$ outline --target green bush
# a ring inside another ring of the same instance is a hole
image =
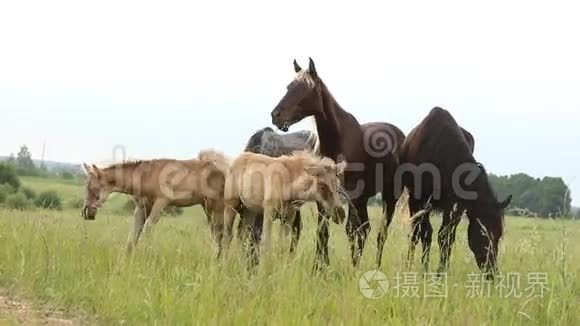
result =
[[[20,186],[20,181],[13,166],[5,163],[0,163],[0,184],[7,184],[11,186],[15,189],[17,190]]]
[[[69,171],[62,171],[60,175],[62,179],[69,180],[73,180],[75,178],[74,174]]]
[[[8,192],[3,188],[0,188],[0,204],[5,202],[8,196]]]
[[[25,210],[31,208],[32,204],[32,202],[28,199],[26,197],[23,193],[17,193],[9,195],[6,199],[6,207],[12,209],[21,210]]]
[[[12,194],[17,192],[15,188],[12,185],[8,184],[0,184],[0,190],[4,191],[7,195]]]
[[[32,189],[28,187],[24,186],[19,190],[30,200],[34,200],[36,197],[36,192]]]
[[[16,192],[14,188],[11,185],[7,184],[0,184],[0,203],[4,203],[9,195],[13,194]]]
[[[68,207],[76,209],[79,209],[83,207],[84,205],[84,199],[80,198],[73,198],[75,199],[71,199],[68,203]]]
[[[53,190],[51,190],[40,193],[34,202],[36,206],[40,208],[51,209],[61,210],[62,208],[62,201],[57,192]]]

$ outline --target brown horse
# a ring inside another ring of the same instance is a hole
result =
[[[186,207],[200,204],[213,224],[213,229],[215,233],[215,222],[223,220],[223,195],[227,162],[223,154],[212,151],[201,151],[198,159],[188,160],[180,160],[164,159],[128,162],[117,164],[101,169],[93,165],[83,165],[87,175],[86,196],[82,214],[86,220],[94,220],[98,209],[107,199],[112,192],[122,193],[131,195],[135,202],[134,225],[127,242],[127,251],[131,252],[138,240],[143,230],[148,231],[158,222],[162,210],[168,206]]]
[[[224,198],[225,209],[223,223],[223,246],[227,249],[232,237],[232,226],[238,209],[243,206],[245,214],[241,222],[253,226],[256,214],[263,214],[263,229],[264,235],[263,244],[266,250],[270,247],[271,231],[273,219],[280,214],[292,225],[297,213],[304,202],[313,201],[320,203],[330,215],[340,220],[344,217],[341,198],[343,193],[340,180],[345,164],[338,164],[327,158],[322,158],[304,150],[289,156],[272,157],[260,154],[245,152],[233,160],[226,175]],[[248,228],[242,227],[243,231]],[[218,238],[222,237],[219,233]]]
[[[271,127],[265,127],[252,134],[245,147],[244,151],[275,157],[279,157],[283,155],[290,155],[297,151],[308,151],[313,153],[317,153],[318,147],[318,143],[316,134],[305,130],[296,132],[282,134],[276,133]],[[290,225],[285,217],[281,217],[281,231],[286,235],[291,234],[291,239],[290,253],[293,253],[298,243],[302,228],[301,211],[297,211],[294,219],[294,223]],[[238,223],[238,235],[242,235],[245,232],[250,235],[250,251],[253,252],[256,246],[261,240],[262,224],[263,218],[262,214],[257,214],[254,220],[256,222],[247,230],[242,230],[243,223]],[[243,218],[246,213],[243,208],[239,215]]]
[[[308,70],[302,70],[294,60],[295,78],[288,86],[286,94],[271,113],[273,125],[286,132],[290,126],[309,116],[314,116],[320,145],[320,154],[335,160],[344,159],[347,163],[347,169],[344,176],[344,184],[352,203],[346,225],[346,231],[350,240],[352,262],[355,266],[359,263],[370,228],[367,209],[367,200],[378,193],[382,193],[383,207],[383,216],[377,242],[378,248],[376,263],[380,266],[382,253],[387,234],[388,227],[391,223],[397,201],[401,191],[395,189],[394,176],[399,165],[399,151],[406,136],[395,126],[387,123],[369,123],[361,126],[355,117],[340,106],[317,73],[314,63],[310,58]],[[319,214],[319,222],[317,252],[317,263],[329,264],[328,251],[328,221]]]
[[[451,254],[452,247],[455,241],[456,234],[456,230],[465,212],[465,210],[458,202],[453,205],[447,205],[446,209],[443,209],[442,214],[442,222],[438,234],[438,241],[440,249],[440,265],[437,271],[441,273],[448,269],[449,265],[449,258]],[[471,154],[474,153],[475,142],[472,134],[463,128],[461,128],[462,132]],[[413,216],[417,217],[424,214],[429,215],[433,207],[429,205],[430,209],[424,209],[422,214],[417,213]],[[410,221],[414,221],[413,217]],[[428,259],[424,262],[428,263]],[[409,265],[412,261],[408,261]]]
[[[440,271],[447,267],[455,227],[461,217],[461,213],[465,210],[469,220],[468,235],[470,248],[474,254],[478,267],[491,277],[496,269],[498,244],[503,234],[503,209],[509,205],[511,197],[502,202],[498,202],[490,185],[484,167],[473,158],[473,137],[458,125],[450,113],[436,106],[428,115],[408,136],[401,151],[402,179],[409,192],[409,214],[414,215],[424,207],[428,201],[435,209],[442,210],[444,220],[439,235],[439,244],[442,249]],[[422,243],[423,249],[422,261],[424,268],[428,268],[432,229],[429,219],[429,211],[413,219],[408,258],[409,262],[413,259],[414,251],[419,239]],[[457,205],[456,213],[451,214],[456,203]]]

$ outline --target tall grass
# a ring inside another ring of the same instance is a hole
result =
[[[389,279],[392,286],[383,298],[376,300],[366,299],[357,288],[361,273],[373,268],[375,233],[370,236],[361,267],[354,269],[350,266],[347,241],[342,226],[332,226],[331,251],[332,265],[325,273],[312,274],[315,231],[314,219],[307,216],[304,235],[295,257],[289,257],[282,245],[275,249],[274,266],[270,274],[261,269],[254,275],[248,273],[238,245],[234,244],[226,260],[219,262],[214,259],[214,248],[205,219],[196,211],[194,215],[178,219],[164,217],[151,237],[143,239],[133,257],[126,258],[124,248],[129,224],[128,217],[109,215],[99,216],[95,222],[82,222],[76,211],[54,212],[45,211],[31,212],[0,211],[0,285],[26,297],[84,315],[93,316],[102,324],[117,323],[142,324],[244,323],[265,322],[278,324],[319,323],[403,324],[416,323],[426,324],[459,323],[476,324],[507,323],[571,324],[580,321],[579,303],[580,287],[579,229],[574,223],[512,218],[508,220],[506,237],[501,246],[500,265],[503,271],[522,273],[520,290],[524,291],[527,272],[547,272],[550,290],[541,298],[500,298],[496,290],[488,297],[469,298],[468,274],[476,271],[474,261],[466,248],[464,227],[458,230],[458,242],[454,251],[451,270],[447,278],[448,298],[424,298],[423,293],[423,277],[418,273],[419,298],[397,298],[394,287],[397,273],[407,271],[403,259],[406,249],[406,226],[395,222],[386,246],[383,271]],[[435,270],[438,257],[435,243],[431,267]],[[410,272],[419,272],[419,264]],[[373,217],[374,231],[377,220]]]
[[[330,249],[331,265],[324,273],[313,273],[316,225],[307,207],[304,229],[296,254],[292,257],[287,254],[288,242],[274,248],[272,271],[266,272],[261,266],[255,274],[248,273],[238,242],[234,241],[226,259],[220,262],[215,259],[215,249],[206,220],[198,208],[187,209],[181,218],[163,218],[149,237],[142,239],[132,257],[125,256],[124,247],[131,221],[126,214],[119,215],[115,206],[125,202],[126,198],[116,197],[112,204],[100,211],[95,222],[82,221],[77,210],[52,211],[38,210],[24,212],[0,210],[0,287],[37,303],[57,307],[75,315],[87,316],[91,322],[105,324],[251,324],[447,324],[579,324],[580,315],[580,226],[574,222],[506,217],[506,233],[500,247],[500,267],[504,273],[517,273],[521,276],[520,292],[527,287],[527,274],[533,272],[547,273],[549,290],[542,297],[514,296],[504,297],[492,286],[489,295],[473,296],[469,283],[477,271],[474,260],[467,247],[465,223],[460,226],[447,278],[447,296],[443,298],[426,297],[417,250],[415,266],[408,270],[405,263],[408,227],[397,217],[390,228],[381,270],[388,276],[390,286],[385,296],[376,300],[366,299],[359,290],[359,279],[364,272],[374,269],[375,246],[380,212],[373,208],[371,216],[372,228],[360,267],[351,267],[348,242],[342,225],[331,225]],[[64,196],[65,201],[83,196],[81,186],[72,184],[49,185]],[[416,273],[417,284],[402,285],[397,296],[396,278],[404,272]],[[431,256],[431,270],[436,270],[439,257],[435,233]],[[39,192],[50,186],[34,179],[25,179],[24,183]],[[415,286],[419,297],[403,297],[402,292],[412,293]],[[434,229],[438,230],[439,218],[433,217]]]

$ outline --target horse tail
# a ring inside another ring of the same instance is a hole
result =
[[[397,214],[401,216],[401,221],[405,224],[410,225],[416,219],[421,217],[426,214],[430,213],[434,209],[432,203],[432,196],[428,199],[423,208],[417,212],[412,216],[410,214],[409,202],[409,198],[410,194],[406,188],[401,195],[396,207]]]
[[[405,224],[410,225],[412,221],[410,215],[410,211],[408,203],[409,201],[409,194],[408,189],[405,188],[400,197],[397,203],[396,208],[396,214],[401,217],[400,218],[401,222]]]

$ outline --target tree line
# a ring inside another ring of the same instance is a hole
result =
[[[56,177],[60,177],[64,179],[75,179],[75,171],[72,169],[65,169],[49,170],[43,162],[37,165],[32,158],[32,154],[26,145],[20,146],[20,148],[16,156],[12,154],[8,157],[5,163],[6,164],[13,167],[17,175],[22,176]]]
[[[512,193],[513,199],[509,208],[516,212],[519,211],[525,212],[527,210],[530,214],[520,214],[523,215],[535,215],[543,217],[553,217],[570,216],[571,210],[571,192],[569,188],[561,177],[554,177],[534,178],[524,173],[519,173],[507,176],[498,176],[490,173],[489,179],[494,189],[501,199]]]
[[[580,219],[580,210],[572,213],[571,206],[571,191],[561,177],[554,177],[534,178],[524,173],[520,173],[507,176],[500,176],[489,173],[489,181],[496,193],[499,200],[502,200],[511,194],[513,198],[511,203],[507,210],[507,214],[512,215],[534,217],[570,217],[574,216]],[[380,194],[370,199],[369,204],[382,206]]]

